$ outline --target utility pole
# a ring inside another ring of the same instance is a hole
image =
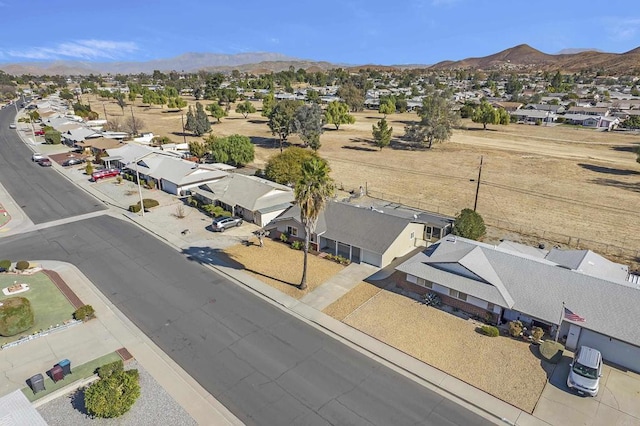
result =
[[[182,131],[184,144],[186,144],[187,143],[186,138],[185,128],[184,119],[184,114],[181,114],[182,124]]]
[[[475,212],[477,207],[478,197],[481,179],[482,168],[483,164],[483,156],[481,156],[477,181],[477,183],[475,195],[474,206],[473,211]]]
[[[102,103],[103,107],[104,114],[105,116],[105,120],[108,120],[106,109],[104,102]]]
[[[137,128],[135,119],[133,111],[133,106],[131,106],[132,123],[133,130],[134,132],[134,136],[137,136]]]

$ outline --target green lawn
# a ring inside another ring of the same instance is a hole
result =
[[[7,223],[11,218],[11,217],[1,204],[0,205],[0,227]]]
[[[46,372],[42,372],[43,376],[45,376],[44,384],[46,389],[45,391],[41,391],[36,394],[28,387],[23,388],[22,391],[29,401],[32,402],[73,383],[80,380],[88,378],[94,374],[97,368],[105,364],[119,360],[121,357],[115,352],[113,352],[88,362],[79,366],[74,366],[71,359],[71,370],[72,374],[66,376],[64,379],[54,383],[46,374]]]
[[[14,296],[5,296],[1,291],[1,289],[13,285],[16,281],[19,283],[27,283],[31,289],[25,292],[16,294],[15,296],[24,297],[30,301],[34,313],[35,323],[33,327],[18,335],[9,337],[0,336],[0,345],[17,340],[21,337],[54,326],[72,318],[74,308],[62,293],[58,289],[52,281],[41,271],[32,275],[20,275],[0,273],[0,301]]]

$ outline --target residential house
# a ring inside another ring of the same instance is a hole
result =
[[[556,121],[558,117],[556,113],[548,110],[526,109],[520,109],[509,114],[515,117],[518,122],[531,123],[552,123]]]
[[[615,264],[589,251],[546,251],[513,243],[495,246],[458,237],[448,236],[398,266],[395,270],[402,273],[395,279],[399,286],[422,294],[433,291],[440,295],[444,303],[498,323],[519,319],[531,326],[541,326],[552,335],[559,326],[559,334],[571,351],[582,345],[592,346],[602,352],[604,359],[640,373],[640,328],[632,325],[640,303],[640,290],[636,284],[621,278],[627,274],[624,266]],[[563,301],[567,309],[584,318],[584,322],[563,321]]]
[[[520,109],[523,105],[522,103],[518,102],[496,101],[495,102],[491,102],[491,105],[495,108],[502,108],[506,110],[507,112],[511,113]]]
[[[205,184],[191,190],[192,196],[208,204],[220,205],[226,210],[232,212],[233,215],[241,217],[247,221],[252,222],[262,227],[282,213],[291,206],[294,200],[294,194],[292,188],[267,180],[258,177],[232,173],[214,182]]]
[[[94,155],[107,155],[106,152],[110,149],[116,148],[122,145],[122,141],[107,138],[103,137],[99,137],[95,138],[89,139],[74,143],[74,147],[81,149],[84,153]]]
[[[426,246],[428,242],[425,238],[426,225],[413,216],[409,218],[384,212],[373,207],[366,208],[338,201],[329,201],[319,216],[315,231],[309,238],[314,250],[342,256],[350,261],[367,263],[379,267],[385,267],[398,257],[406,255],[417,247]],[[300,218],[300,208],[294,205],[272,221],[266,228],[272,237],[276,238],[285,233],[290,239],[305,240],[305,230]]]
[[[576,114],[585,115],[600,116],[604,117],[609,115],[610,111],[609,107],[588,107],[572,106],[567,111],[568,114]]]

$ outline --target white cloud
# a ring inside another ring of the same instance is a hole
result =
[[[607,28],[611,38],[615,40],[620,41],[630,40],[636,37],[636,36],[640,30],[640,18],[623,18],[619,19],[612,19],[607,22]]]
[[[125,54],[137,51],[139,47],[133,42],[125,42],[89,39],[90,40],[79,40],[60,43],[51,47],[35,47],[22,50],[11,50],[6,52],[9,56],[28,59],[45,60],[66,59],[71,58],[87,60],[108,59],[116,59],[121,57]]]

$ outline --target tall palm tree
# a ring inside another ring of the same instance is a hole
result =
[[[300,209],[301,220],[305,229],[305,241],[303,246],[304,260],[302,277],[299,289],[304,290],[307,286],[307,262],[310,238],[311,234],[315,231],[317,220],[320,213],[325,206],[327,199],[333,195],[334,191],[334,184],[333,180],[329,175],[330,169],[326,161],[316,156],[315,156],[303,162],[301,170],[302,172],[300,180],[296,184],[294,190],[295,196],[295,200]]]

